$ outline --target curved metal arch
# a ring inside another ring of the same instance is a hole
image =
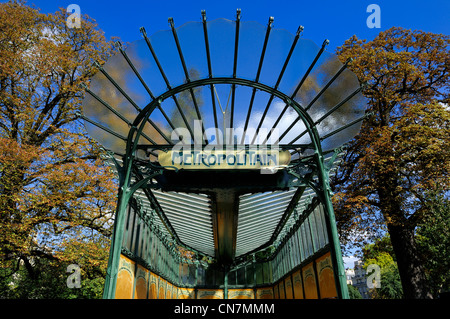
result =
[[[127,140],[127,149],[131,152],[127,154],[133,154],[136,149],[144,126],[147,120],[155,109],[157,107],[165,100],[173,96],[186,90],[190,90],[197,87],[202,86],[218,84],[225,84],[238,85],[250,87],[269,93],[279,98],[294,109],[302,120],[309,134],[315,150],[320,154],[322,154],[322,149],[320,143],[321,139],[316,127],[316,124],[311,117],[300,104],[286,94],[272,87],[259,82],[241,78],[219,77],[212,77],[210,78],[202,79],[188,82],[168,90],[154,99],[144,107],[140,113],[136,117],[132,124]],[[133,135],[136,131],[137,135]]]
[[[314,122],[309,115],[300,104],[282,92],[267,85],[257,82],[245,79],[239,78],[217,77],[198,80],[186,83],[170,89],[156,98],[148,104],[143,109],[134,120],[129,132],[127,140],[127,152],[128,156],[126,160],[128,163],[128,167],[132,167],[133,155],[137,148],[139,139],[146,123],[148,119],[156,107],[160,106],[162,102],[176,94],[186,90],[190,90],[196,87],[214,84],[230,84],[246,86],[255,88],[274,95],[282,100],[289,106],[294,108],[304,123],[315,149],[317,155],[315,159],[318,167],[324,167],[320,136],[317,130]],[[311,186],[320,199],[325,201],[324,194],[320,194],[327,189],[322,184],[322,191],[312,184],[308,186]],[[325,176],[319,176],[319,180],[325,180]],[[319,175],[321,175],[321,170],[319,169]]]
[[[319,199],[325,206],[329,221],[329,224],[333,224],[334,217],[330,200],[330,196],[328,184],[328,177],[325,168],[321,141],[327,137],[327,135],[321,137],[318,131],[317,126],[319,121],[314,122],[311,117],[307,112],[308,107],[305,108],[299,103],[276,88],[254,81],[233,77],[212,77],[210,72],[210,78],[191,81],[173,88],[169,86],[167,91],[157,97],[151,96],[152,101],[145,106],[139,113],[129,127],[128,135],[126,139],[126,153],[124,157],[124,176],[121,180],[121,189],[125,194],[121,201],[122,207],[137,189],[154,176],[152,175],[138,181],[131,185],[132,168],[139,140],[141,136],[145,137],[143,131],[145,125],[156,107],[161,107],[162,102],[178,93],[198,87],[207,85],[222,84],[239,85],[249,87],[269,93],[279,98],[286,103],[286,107],[291,106],[297,113],[299,118],[303,122],[310,137],[315,153],[313,160],[317,165],[317,175],[320,181],[313,188]],[[331,235],[330,240],[335,248],[339,250],[338,242],[333,242],[336,234]],[[341,271],[335,271],[341,276]],[[331,254],[336,254],[333,249]],[[335,230],[329,230],[331,234]]]

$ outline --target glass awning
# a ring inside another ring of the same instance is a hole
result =
[[[158,32],[148,37],[143,29],[144,39],[133,42],[126,47],[118,46],[119,53],[111,57],[108,61],[92,79],[83,107],[86,128],[91,136],[96,139],[106,148],[120,154],[124,154],[127,135],[138,114],[155,99],[162,98],[149,117],[138,142],[142,145],[173,144],[172,135],[175,128],[183,127],[194,137],[195,120],[201,120],[202,129],[207,132],[204,143],[222,143],[220,136],[215,136],[215,129],[234,128],[238,144],[265,143],[271,129],[277,129],[280,144],[312,144],[305,125],[296,112],[277,96],[246,84],[217,82],[210,84],[204,80],[218,78],[248,80],[263,84],[284,93],[296,101],[306,110],[313,120],[322,139],[322,147],[324,151],[340,146],[358,133],[364,112],[364,100],[357,77],[340,62],[337,56],[325,50],[327,41],[321,46],[300,37],[300,29],[295,35],[284,29],[273,29],[271,20],[266,27],[256,22],[239,22],[221,19],[208,22],[189,22],[177,28]],[[181,85],[198,81],[198,86],[165,97],[164,93]],[[145,151],[138,154],[146,159]]]
[[[336,149],[357,135],[365,115],[365,103],[358,78],[346,68],[351,61],[342,64],[336,55],[326,51],[327,40],[321,46],[301,37],[303,26],[294,35],[287,30],[273,28],[273,17],[266,26],[256,22],[242,22],[239,10],[236,20],[218,19],[208,22],[203,11],[201,22],[190,22],[178,27],[169,19],[170,29],[150,35],[141,27],[142,39],[126,45],[117,43],[117,54],[109,58],[92,79],[83,103],[83,118],[87,132],[110,152],[116,163],[121,183],[129,176],[130,189],[139,184],[134,195],[150,213],[158,217],[158,226],[181,245],[214,258],[224,254],[233,259],[251,253],[275,243],[295,221],[298,211],[305,209],[312,197],[316,196],[320,182],[316,169],[317,154],[326,154],[325,163],[328,170],[338,163],[341,153]],[[233,175],[202,171],[175,170],[160,163],[159,154],[168,152],[181,142],[188,145],[199,145],[203,149],[213,146],[231,145],[235,148],[274,146],[290,153],[292,160],[272,177],[257,177],[261,184],[251,183],[256,177],[248,172],[234,170]]]

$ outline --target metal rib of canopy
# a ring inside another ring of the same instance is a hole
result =
[[[148,36],[145,29],[141,28],[143,39],[130,43],[125,47],[117,42],[117,54],[109,58],[92,79],[83,104],[83,118],[87,132],[112,154],[116,161],[121,186],[128,184],[127,195],[139,198],[149,210],[156,211],[160,224],[176,242],[195,251],[218,259],[225,256],[229,262],[275,243],[295,221],[296,211],[307,205],[307,201],[323,189],[322,172],[326,167],[327,172],[340,160],[338,148],[356,135],[365,116],[364,109],[365,104],[358,78],[346,68],[351,61],[342,64],[334,54],[326,51],[327,40],[320,46],[301,37],[303,26],[294,35],[286,30],[273,28],[273,18],[265,25],[255,22],[242,22],[239,9],[235,20],[219,19],[208,22],[204,11],[200,22],[189,22],[179,27],[169,18],[170,29]],[[195,175],[159,165],[158,154],[169,150],[180,141],[202,146],[231,144],[241,147],[261,146],[278,147],[291,153],[291,163],[273,175],[249,175],[243,179],[236,170],[232,176],[216,174],[207,176],[202,172]],[[233,189],[229,200],[239,206],[222,216],[223,202],[211,189]]]

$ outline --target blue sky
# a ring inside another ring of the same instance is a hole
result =
[[[212,0],[174,0],[170,1],[158,0],[143,1],[131,0],[124,1],[108,0],[28,0],[28,4],[34,4],[44,12],[54,12],[60,7],[66,8],[70,4],[79,4],[82,14],[87,14],[97,20],[100,28],[104,30],[107,37],[117,36],[125,42],[141,39],[139,28],[144,25],[149,35],[157,31],[169,29],[167,18],[173,16],[176,27],[191,21],[200,21],[202,9],[206,10],[208,20],[219,18],[235,19],[237,7],[242,10],[241,21],[257,21],[263,24],[267,24],[269,16],[274,16],[274,28],[283,28],[295,33],[299,25],[304,25],[303,38],[314,40],[319,46],[325,38],[331,40],[327,50],[333,51],[347,39],[355,34],[360,38],[373,39],[380,31],[388,29],[393,26],[436,33],[450,34],[449,14],[450,10],[450,0],[432,0],[426,1],[408,0],[391,1],[379,0],[344,0],[340,1],[282,0],[243,0],[239,1],[233,0],[220,1]],[[366,11],[369,4],[377,4],[380,8],[381,28],[369,28],[365,22],[371,13]]]

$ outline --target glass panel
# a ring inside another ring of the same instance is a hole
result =
[[[316,101],[308,112],[315,121],[354,92],[359,86],[359,82],[356,75],[346,68],[340,75]],[[335,111],[324,119],[318,126],[318,131],[321,137],[363,116],[366,101],[362,94],[358,94],[341,106]],[[314,75],[314,79],[320,89],[338,72],[342,65],[336,55],[329,55],[326,60],[322,63]],[[343,144],[357,134],[360,128],[360,124],[348,128],[341,132],[327,139],[321,144],[324,151],[331,149]]]
[[[189,272],[188,265],[184,263],[180,265],[181,269],[181,279],[183,284],[187,284],[188,282],[189,276]]]
[[[161,273],[162,274],[166,274],[166,251],[163,243],[160,240],[159,253],[159,269]]]
[[[235,271],[230,271],[228,275],[228,284],[230,285],[234,285],[232,286],[236,285],[236,271],[234,270]]]
[[[171,30],[165,30],[157,32],[150,37],[151,44],[169,82],[172,87],[179,85],[184,83],[185,79],[184,73],[174,38]]]
[[[299,264],[306,258],[305,253],[305,249],[303,245],[303,240],[301,227],[299,227],[296,233],[297,235],[298,244],[299,254]]]
[[[141,239],[141,222],[139,217],[137,213],[135,214],[134,231],[134,235],[132,239],[132,252],[137,255],[139,256],[140,247]]]
[[[274,262],[272,264],[273,271],[274,277],[275,282],[277,279],[278,281],[279,275],[278,258],[278,255],[274,258]]]
[[[300,251],[298,237],[298,231],[294,232],[292,239],[293,239],[294,255],[295,256],[294,261],[294,267],[300,264],[301,260]]]
[[[242,267],[237,269],[237,285],[245,285],[246,283],[246,278],[245,267]]]
[[[233,71],[235,36],[235,23],[236,22],[224,19],[218,19],[208,22],[208,33],[211,56],[212,71],[213,77],[232,76]]]
[[[132,104],[133,102],[142,110],[150,101],[150,97],[149,95],[128,63],[121,53],[117,53],[112,57],[110,57],[103,67],[104,70],[121,89],[125,92],[126,96],[113,84],[109,84],[110,80],[104,77],[98,77],[103,80],[100,82],[96,82],[96,84],[101,86],[99,91],[96,86],[92,88],[92,91],[97,93],[104,100],[116,109],[120,113],[126,117],[129,121],[132,121],[137,113],[136,106]],[[108,87],[111,89],[103,90]],[[107,94],[109,93],[113,93],[113,95]]]
[[[130,225],[129,227],[131,216],[130,212],[131,208],[129,204],[125,212],[125,221],[124,230],[123,228],[124,233],[122,241],[122,247],[129,249],[130,245],[129,247],[129,231]]]
[[[125,154],[126,142],[120,138],[86,121],[84,123],[86,130],[89,134],[89,136],[93,138],[98,142],[106,149],[119,154]]]
[[[283,277],[284,273],[284,267],[285,269],[284,265],[285,261],[284,256],[284,246],[280,251],[280,278]]]
[[[148,250],[149,241],[149,237],[150,233],[149,228],[147,225],[148,224],[144,224],[143,230],[142,243],[142,247],[141,256],[143,260],[147,260],[148,253],[149,249]]]
[[[325,240],[324,234],[324,230],[322,222],[320,215],[320,204],[316,206],[313,213],[316,223],[317,230],[319,243],[319,248],[320,248],[324,247],[326,243]]]
[[[159,70],[156,62],[152,55],[150,50],[144,38],[140,40],[136,41],[129,44],[126,49],[126,53],[129,58],[132,62],[134,66],[137,70],[154,96],[158,96],[167,90],[167,86]],[[150,43],[154,48],[152,37],[150,39]],[[170,37],[172,35],[167,32],[166,35]],[[157,56],[157,57],[159,61],[159,56]]]
[[[293,270],[291,269],[295,267],[295,249],[293,239],[291,234],[291,237],[289,239],[289,262],[290,260],[289,270]]]
[[[289,253],[289,241],[287,241],[283,249],[284,269],[283,275],[287,273],[288,272],[290,268]]]
[[[313,246],[311,234],[309,222],[308,218],[306,218],[304,222],[305,235],[307,246],[308,252],[308,256],[311,256],[313,253]]]
[[[196,265],[192,264],[189,264],[189,283],[190,285],[194,285],[196,282]]]
[[[286,92],[291,97],[300,81],[306,73],[320,49],[313,41],[306,39],[301,37],[298,41],[288,64],[281,82],[279,88],[282,92]],[[291,43],[288,44],[290,47]]]
[[[224,273],[222,271],[216,270],[215,273],[215,277],[214,279],[215,285],[219,285],[219,286],[224,284]]]
[[[148,250],[147,259],[146,259],[148,263],[152,266],[153,266],[153,260],[152,256],[153,252],[153,247],[154,235],[152,231],[150,229],[149,234]]]
[[[310,255],[310,253],[308,245],[307,234],[305,228],[305,223],[302,223],[300,227],[301,231],[301,241],[303,246],[303,250],[304,254],[303,255],[304,259],[308,258]]]
[[[161,275],[165,275],[166,273],[166,263],[165,248],[162,242],[160,242],[159,253],[159,271]]]
[[[285,273],[287,273],[289,272],[291,268],[290,255],[290,251],[289,240],[288,240],[285,246],[285,253],[284,257],[286,261],[285,264]]]
[[[143,256],[143,252],[145,235],[145,225],[141,219],[139,217],[138,234],[138,240],[137,238],[138,244],[137,250],[137,254],[141,259]]]
[[[135,253],[136,243],[135,239],[136,239],[137,232],[137,228],[138,218],[137,214],[133,206],[131,206],[132,212],[131,222],[129,226],[130,226],[129,231],[129,246],[128,246],[131,252]]]
[[[206,272],[204,267],[200,265],[199,265],[197,269],[197,285],[205,285],[206,281]]]
[[[251,264],[246,266],[246,280],[247,286],[253,286],[254,284],[254,265],[253,263]]]
[[[128,134],[129,127],[126,121],[129,121],[136,116],[137,111],[124,96],[109,80],[103,73],[97,72],[95,76],[91,79],[90,89],[95,95],[109,105],[115,111],[120,114],[117,115],[107,107],[90,94],[86,94],[83,104],[83,112],[86,117],[118,134],[125,138]],[[113,151],[124,154],[124,144],[122,140],[115,136],[89,123],[85,122],[85,126],[90,136],[94,138],[106,148]],[[125,81],[128,77],[123,65],[123,58],[119,55],[115,55],[109,59],[107,64],[105,64],[104,69],[109,70],[108,74],[125,89]],[[120,75],[123,74],[123,81]]]
[[[290,253],[291,261],[291,269],[293,269],[297,264],[297,259],[298,251],[296,243],[295,234],[296,233],[293,233],[290,238],[290,245],[291,249]]]
[[[201,116],[200,120],[204,118],[205,108],[204,102],[206,99],[203,95],[206,87],[199,87],[192,90],[192,92],[189,90],[184,91],[176,95],[176,100],[179,107],[172,107],[172,109],[166,112],[171,122],[175,128],[190,128],[193,134],[197,134],[195,130],[195,125],[194,121],[199,119],[194,105],[198,106]],[[183,136],[184,140],[190,143],[195,137],[191,134],[190,141],[187,136]],[[166,126],[165,129],[169,134],[165,134],[170,137],[172,133],[171,127]],[[199,126],[198,133],[201,138],[202,135],[201,126]],[[182,118],[181,111],[186,120],[186,121]],[[175,102],[169,102],[176,106]]]
[[[237,76],[246,79],[255,80],[264,41],[266,26],[256,22],[243,21],[240,26],[239,44],[237,68]]]
[[[326,245],[329,242],[328,237],[327,225],[326,223],[325,212],[323,207],[324,206],[320,204],[319,207],[320,211],[320,215],[322,224],[323,231],[325,243]]]
[[[290,269],[294,268],[296,264],[296,252],[294,240],[294,234],[292,234],[289,238],[290,249],[289,253],[290,259]]]
[[[272,261],[268,261],[269,269],[269,281],[270,283],[274,282],[274,277],[272,263],[273,263]]]
[[[258,285],[263,283],[263,268],[261,263],[256,263],[256,284]]]
[[[282,29],[273,29],[270,34],[265,58],[263,66],[261,73],[260,82],[268,85],[274,87],[284,64],[294,38],[294,35],[290,32],[286,30]]]
[[[189,22],[177,28],[177,33],[185,62],[191,80],[195,80],[201,78],[208,78],[208,69],[205,42],[203,30],[203,26],[201,22]]]
[[[205,280],[205,285],[214,285],[214,279],[216,274],[215,273],[214,269],[210,268],[208,268],[206,269]]]
[[[265,283],[269,283],[271,278],[270,273],[270,266],[268,262],[265,262],[263,265],[263,282]]]
[[[281,260],[280,277],[284,276],[284,275],[286,271],[286,265],[285,250],[286,246],[283,246],[280,253]]]
[[[156,235],[154,238],[153,256],[153,263],[152,263],[157,271],[159,271],[159,239]]]
[[[311,212],[311,214],[307,217],[309,223],[311,234],[312,243],[313,251],[314,252],[318,250],[318,237],[316,224],[313,212]]]

